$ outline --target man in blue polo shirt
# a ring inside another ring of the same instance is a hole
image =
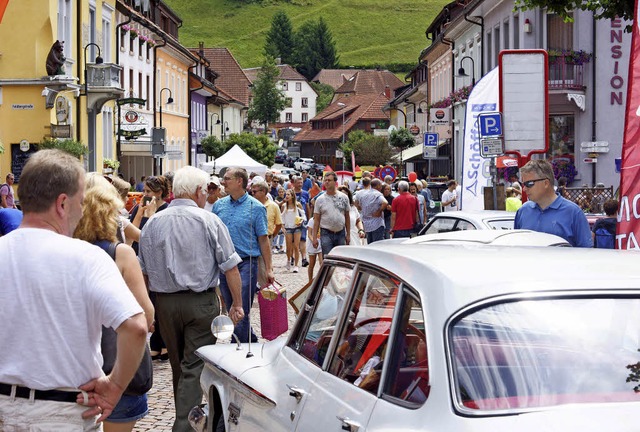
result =
[[[227,227],[236,251],[242,260],[238,267],[242,282],[242,298],[245,315],[244,319],[237,323],[234,332],[241,342],[248,342],[250,337],[252,342],[256,342],[257,338],[250,325],[249,314],[255,295],[258,290],[258,264],[260,255],[264,259],[268,283],[272,283],[274,279],[268,230],[266,209],[261,203],[246,192],[248,181],[248,174],[244,168],[228,168],[224,174],[222,183],[228,195],[214,203],[213,211],[223,222]],[[232,297],[225,277],[221,274],[220,281],[220,289],[227,307],[232,304]]]
[[[516,213],[514,225],[514,229],[527,229],[556,235],[563,238],[575,247],[593,247],[591,232],[586,217],[580,208],[574,203],[555,194],[554,186],[554,177],[552,165],[547,160],[531,160],[521,168],[522,184],[526,190],[528,200]]]
[[[14,230],[17,229],[22,221],[23,215],[22,211],[17,209],[11,208],[0,208],[0,236],[5,235]]]

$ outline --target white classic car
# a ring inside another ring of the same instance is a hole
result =
[[[338,247],[327,257],[311,288],[297,321],[289,335],[263,344],[220,344],[202,347],[197,353],[206,363],[200,381],[209,404],[192,409],[191,418],[195,430],[236,431],[525,431],[638,431],[635,418],[640,409],[640,352],[640,256],[632,252],[558,247],[547,248],[488,245],[471,242],[429,242],[421,244],[389,243],[383,247]]]

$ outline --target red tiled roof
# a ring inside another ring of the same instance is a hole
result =
[[[210,62],[211,68],[219,75],[215,83],[217,88],[223,93],[230,96],[230,98],[248,107],[250,95],[249,88],[250,81],[236,60],[227,48],[203,48],[203,56]]]
[[[389,120],[389,114],[382,109],[389,101],[383,92],[378,94],[366,94],[343,97],[334,102],[308,122],[294,138],[295,142],[336,141],[341,140],[343,131],[342,124],[342,116],[344,111],[345,118],[344,131],[346,135],[358,122],[375,122],[381,120]],[[312,129],[313,122],[319,120],[333,120],[335,128],[330,129]],[[342,108],[338,103],[345,104]]]
[[[365,70],[359,70],[346,82],[336,90],[336,94],[343,93],[347,93],[359,95],[362,94],[378,94],[384,92],[387,86],[392,91],[406,84],[399,79],[399,78],[389,71]]]
[[[292,66],[286,65],[277,65],[280,72],[278,78],[279,80],[298,81],[306,81],[305,77],[298,73]],[[252,83],[256,80],[259,72],[261,68],[249,68],[243,70],[245,74]]]
[[[323,69],[310,81],[315,82],[319,82],[331,86],[335,90],[341,86],[357,72],[359,71],[355,69]]]

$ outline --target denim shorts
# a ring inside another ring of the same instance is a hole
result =
[[[132,396],[123,394],[121,398],[111,414],[107,419],[107,421],[115,423],[125,423],[139,420],[148,414],[147,394],[140,396]]]
[[[285,229],[287,234],[291,234],[300,233],[302,232],[302,227],[296,227],[292,228],[287,228]]]

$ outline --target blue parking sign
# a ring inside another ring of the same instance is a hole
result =
[[[480,135],[484,137],[485,136],[500,136],[503,134],[502,127],[502,116],[500,112],[496,112],[492,113],[482,113],[478,115],[478,120]]]
[[[437,133],[425,133],[424,136],[424,146],[429,147],[437,147],[439,139],[439,134]]]

